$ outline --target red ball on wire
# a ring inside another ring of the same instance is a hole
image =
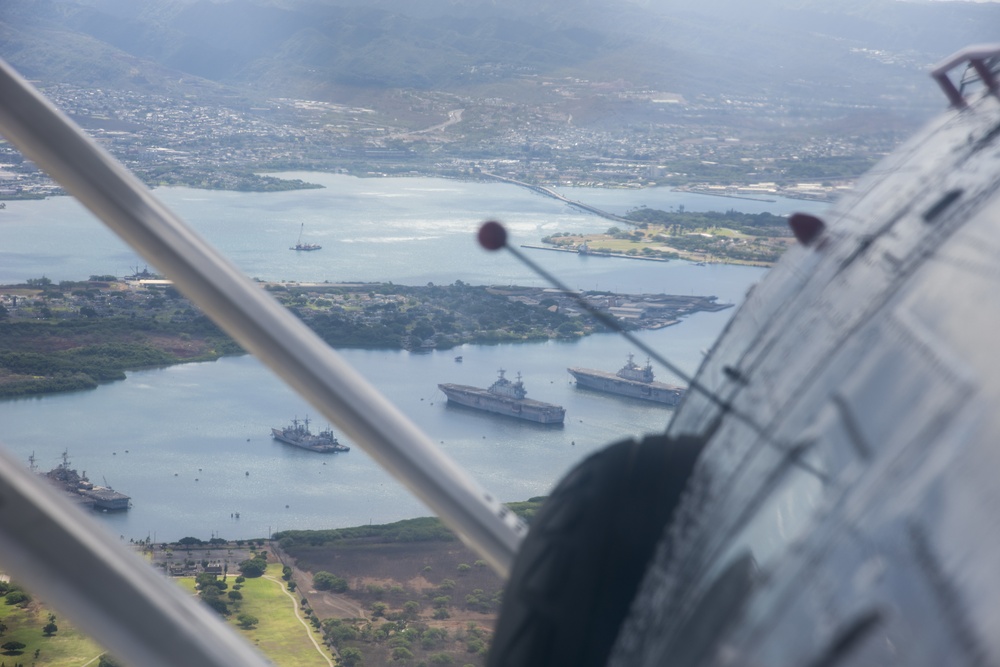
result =
[[[507,239],[507,233],[502,224],[496,221],[486,221],[480,228],[478,234],[478,241],[483,248],[493,251],[501,249],[506,245]]]

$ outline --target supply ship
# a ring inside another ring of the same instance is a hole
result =
[[[525,398],[527,394],[519,372],[514,383],[504,376],[505,371],[501,369],[497,380],[487,389],[455,384],[438,384],[439,389],[444,392],[449,401],[463,406],[544,424],[563,424],[566,410],[561,406]]]
[[[340,443],[329,428],[315,435],[310,432],[309,427],[310,420],[306,418],[302,420],[292,419],[292,424],[282,429],[272,428],[273,438],[282,442],[311,451],[322,453],[349,452],[349,447]]]
[[[634,362],[633,355],[629,354],[627,363],[615,374],[599,370],[580,368],[567,368],[568,372],[576,379],[577,385],[599,391],[652,401],[671,406],[678,405],[685,392],[684,388],[654,381],[652,367],[648,360],[645,366],[640,366]]]

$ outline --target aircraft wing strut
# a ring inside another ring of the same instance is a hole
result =
[[[211,247],[153,196],[149,189],[87,136],[5,63],[0,60],[0,132],[168,277],[197,305],[244,348],[254,354],[388,471],[394,474],[500,573],[506,577],[525,530],[525,525],[446,456],[425,435],[307,327]],[[109,545],[88,533],[94,526],[34,479],[22,466],[0,459],[0,543],[5,562],[16,578],[50,599],[73,602],[63,606],[75,622],[132,664],[166,667],[177,664],[176,655],[183,655],[186,666],[260,665],[262,660],[178,589],[171,593],[153,570],[143,566],[117,544]],[[199,633],[197,625],[215,629],[215,633]]]

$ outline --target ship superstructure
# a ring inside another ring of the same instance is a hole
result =
[[[629,353],[627,363],[616,373],[584,368],[567,368],[568,372],[575,377],[578,386],[604,392],[656,402],[675,407],[684,395],[685,388],[654,381],[652,366],[648,361],[643,367],[634,362],[633,355]]]
[[[292,424],[281,429],[272,428],[272,436],[279,441],[314,452],[325,453],[345,452],[350,451],[349,447],[340,443],[329,428],[313,435],[309,428],[310,421],[307,417],[302,420],[293,419]]]
[[[131,507],[130,496],[114,490],[109,486],[99,486],[90,482],[86,475],[86,471],[81,475],[77,470],[70,468],[68,450],[64,450],[61,463],[57,467],[42,475],[51,483],[66,493],[81,505],[102,511],[110,511],[127,510]],[[33,453],[29,458],[30,470],[35,471],[35,459]]]
[[[561,406],[526,398],[527,393],[519,372],[514,382],[505,377],[505,370],[500,369],[498,379],[487,389],[465,385],[451,384],[439,384],[438,386],[445,394],[449,401],[463,406],[544,424],[563,424],[566,410]]]
[[[296,251],[311,251],[320,250],[323,246],[313,243],[302,243],[302,235],[304,231],[304,223],[302,223],[300,230],[300,234],[296,245],[289,248]]]

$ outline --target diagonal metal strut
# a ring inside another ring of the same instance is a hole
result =
[[[210,246],[152,195],[148,188],[80,130],[4,62],[0,60],[0,133],[176,284],[180,290],[244,348],[255,355],[423,501],[503,576],[507,576],[526,526],[447,457],[424,434],[306,326]],[[76,567],[69,567],[74,552],[107,563],[106,593],[83,601],[83,612],[72,619],[136,665],[176,665],[176,654],[149,655],[133,640],[116,645],[122,634],[141,631],[147,613],[159,613],[163,634],[174,638],[173,647],[192,629],[184,608],[158,609],[153,600],[132,600],[126,605],[119,596],[136,594],[136,577],[160,577],[152,571],[131,570],[125,549],[104,549],[69,530],[76,516],[64,516],[60,503],[46,503],[44,491],[22,495],[23,507],[34,507],[51,526],[52,543],[24,541],[31,528],[4,511],[7,493],[30,476],[22,467],[0,462],[0,547],[31,544],[25,564],[29,572],[13,574],[52,599],[86,595]],[[221,662],[207,650],[196,659],[183,650],[184,664],[204,667],[234,664],[259,664],[233,655]],[[87,614],[87,604],[101,609],[101,614]],[[32,564],[30,548],[38,553]]]

